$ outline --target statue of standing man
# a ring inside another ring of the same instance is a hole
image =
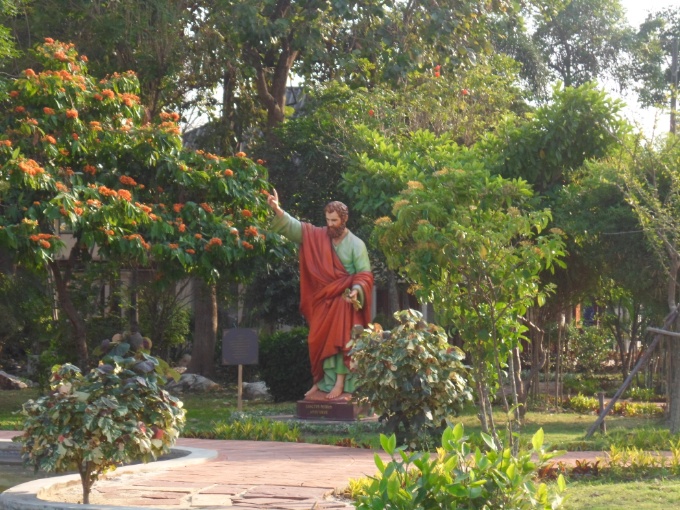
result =
[[[331,202],[325,206],[326,227],[317,227],[292,217],[281,208],[276,190],[268,198],[268,203],[275,213],[271,229],[300,245],[300,278],[301,298],[300,309],[309,325],[308,343],[314,385],[305,395],[305,399],[349,399],[355,388],[355,378],[350,369],[350,359],[347,346],[354,325],[366,326],[370,321],[373,280],[367,249],[364,243],[347,229],[348,209],[346,205],[338,201]]]

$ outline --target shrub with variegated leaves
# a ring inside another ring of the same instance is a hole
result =
[[[365,398],[380,416],[387,432],[397,434],[401,442],[407,443],[412,447],[421,446],[433,432],[441,433],[448,420],[457,414],[464,402],[471,399],[471,390],[467,382],[467,369],[463,362],[465,355],[462,350],[448,343],[446,334],[442,328],[424,321],[421,313],[415,310],[404,310],[393,314],[399,326],[390,331],[385,331],[377,324],[372,324],[352,342],[351,356],[356,368],[358,387],[354,395],[360,398]]]
[[[53,367],[49,393],[35,400],[30,400],[23,405],[22,413],[25,417],[23,433],[17,440],[23,444],[22,452],[25,461],[37,468],[50,472],[76,471],[80,474],[83,490],[83,503],[88,504],[91,486],[104,473],[114,469],[119,465],[136,461],[149,461],[169,451],[176,441],[185,422],[185,412],[180,401],[162,389],[163,379],[158,360],[142,351],[131,351],[128,343],[118,343],[96,367],[84,375],[75,365],[67,364]]]

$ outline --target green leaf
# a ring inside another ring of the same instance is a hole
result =
[[[540,428],[534,435],[532,438],[532,445],[534,450],[536,451],[540,451],[543,445],[544,439],[544,432],[542,428]]]

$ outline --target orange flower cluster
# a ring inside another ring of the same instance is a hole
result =
[[[0,145],[3,145],[11,148],[12,144],[11,140],[0,140]]]
[[[167,121],[172,121],[176,122],[180,119],[180,115],[178,113],[172,112],[161,112],[159,115],[162,120]]]
[[[161,128],[167,132],[173,134],[180,134],[181,132],[179,128],[175,123],[171,122],[162,122],[160,125]]]
[[[53,136],[49,135],[46,135],[43,139],[43,141],[47,142],[54,145],[55,143],[56,145],[56,140]]]
[[[43,248],[48,249],[52,246],[50,244],[49,242],[45,240],[42,240],[38,242]]]
[[[66,110],[66,117],[69,118],[74,119],[78,118],[78,111],[74,109],[70,109]]]
[[[234,173],[231,169],[227,169],[224,171],[224,175],[228,177],[232,177],[234,174]]]
[[[53,115],[55,114],[55,110],[51,108],[47,107],[45,107],[44,106],[43,111],[46,115]]]
[[[118,194],[116,191],[102,185],[103,186],[99,186],[98,190],[101,195],[106,196],[116,197]]]
[[[20,95],[19,91],[15,90],[13,90],[9,93],[10,97],[15,98],[19,96]]]
[[[244,158],[246,157],[246,153],[244,152],[237,152],[235,155],[235,156],[240,158]]]
[[[213,213],[213,209],[209,204],[205,203],[199,203],[200,207],[205,210],[208,214],[212,214]]]
[[[192,255],[196,253],[194,249],[188,248],[190,249],[185,249],[186,253],[192,254]]]
[[[246,209],[245,209],[241,211],[241,214],[245,217],[252,217],[252,212]]]
[[[22,172],[27,174],[33,176],[44,173],[46,171],[41,167],[40,167],[38,163],[32,159],[27,159],[29,160],[19,162],[18,164],[19,168]]]
[[[67,217],[68,215],[68,213],[64,207],[61,207],[59,211],[61,215]]]
[[[132,198],[132,194],[127,190],[121,189],[122,190],[118,190],[118,197],[129,202],[131,202]]]
[[[96,173],[96,167],[92,165],[85,165],[83,169],[84,172],[88,174],[90,174],[94,176]]]
[[[210,160],[217,161],[221,159],[220,157],[214,154],[210,153],[206,153],[204,156],[205,156],[205,158]]]
[[[149,217],[152,221],[156,221],[158,220],[158,216],[152,213],[151,214],[150,212]]]
[[[100,201],[96,199],[89,199],[85,202],[89,205],[93,207],[99,208],[102,205]]]
[[[262,165],[264,165],[265,161],[262,159],[258,159],[257,162],[257,164]]]
[[[68,192],[69,190],[67,186],[66,186],[61,182],[56,182],[56,187],[58,191],[63,192]]]
[[[23,106],[16,106],[14,110],[15,112],[20,114],[25,112],[25,107]]]
[[[128,176],[124,175],[119,178],[119,180],[123,185],[132,186],[136,186],[137,182],[132,178]]]
[[[83,212],[83,208],[79,207],[75,207],[73,210],[76,215],[81,216]]]
[[[135,202],[135,205],[138,207],[144,212],[148,214],[149,213],[153,210],[152,209],[150,206],[143,204],[139,202]]]
[[[173,211],[176,213],[180,213],[184,206],[184,204],[178,203],[174,204],[173,205]]]
[[[205,248],[206,250],[210,250],[212,246],[221,246],[222,244],[222,240],[214,237],[210,239]]]
[[[90,128],[95,131],[100,131],[102,130],[101,125],[101,123],[97,121],[90,121],[89,124]]]
[[[119,94],[119,96],[124,105],[130,107],[139,102],[139,97],[133,94],[129,93],[121,93],[123,94]]]
[[[193,236],[197,239],[202,239],[203,236],[201,235],[203,234],[197,233]]]
[[[54,53],[54,57],[58,60],[63,61],[67,61],[68,59],[68,58],[64,52],[60,50],[61,51],[57,51]]]
[[[168,246],[170,249],[178,249],[179,247],[179,245],[174,243],[169,243]]]
[[[115,94],[113,90],[109,89],[106,89],[102,90],[102,95],[105,97],[109,99],[113,99],[115,96]]]
[[[257,228],[253,226],[250,226],[246,228],[244,232],[246,236],[255,237],[257,237],[259,233],[258,232]]]
[[[36,126],[38,125],[38,120],[33,118],[27,118],[26,121],[29,124]]]
[[[182,233],[186,231],[186,225],[184,223],[180,223],[178,226],[178,230]]]
[[[79,140],[79,136],[78,134],[74,132],[71,136],[73,140],[77,141]]]
[[[24,72],[26,76],[26,77],[31,78],[37,76],[33,69],[28,68]]]
[[[36,234],[29,236],[29,239],[33,242],[38,242],[42,240],[47,240],[57,236],[55,236],[55,235],[43,233],[39,233],[41,234]]]
[[[113,230],[109,229],[105,230],[105,232],[106,236],[111,236],[115,235],[115,232]]]
[[[237,229],[235,228],[231,228],[230,230],[230,234],[238,237],[239,235],[239,233]]]
[[[245,249],[251,250],[255,247],[253,245],[243,240],[242,245]]]
[[[132,235],[128,235],[124,236],[124,238],[131,241],[134,240],[139,240],[140,244],[147,250],[149,250],[151,246],[148,242],[146,242],[140,234],[130,234]]]

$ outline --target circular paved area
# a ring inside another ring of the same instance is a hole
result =
[[[0,497],[0,509],[30,508],[44,510],[86,508],[128,508],[205,509],[324,510],[354,508],[349,502],[333,496],[348,485],[349,480],[376,474],[374,451],[362,449],[300,443],[180,439],[176,447],[207,449],[217,453],[205,457],[205,462],[189,464],[175,458],[169,468],[156,469],[152,463],[133,473],[112,472],[94,485],[90,506],[48,503],[36,499],[31,505],[13,506]],[[62,480],[57,487],[42,491],[41,498],[63,502],[65,498],[71,498],[70,503],[81,502],[79,480],[65,488]],[[576,458],[592,460],[603,453],[593,452],[571,452],[558,459],[572,464]],[[18,433],[9,431],[0,431],[0,439],[9,439]],[[45,481],[48,485],[56,483]]]

